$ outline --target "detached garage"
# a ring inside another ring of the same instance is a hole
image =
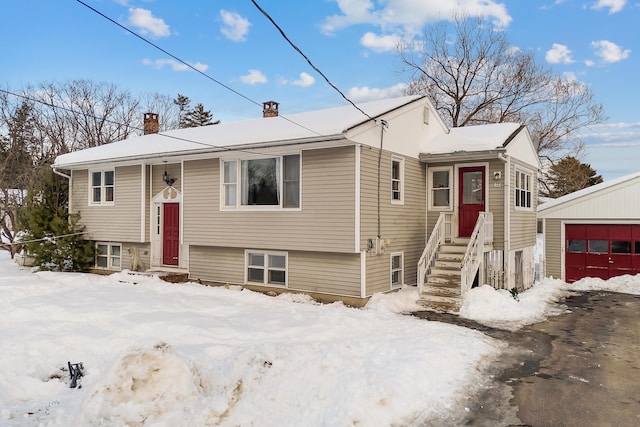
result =
[[[544,243],[544,258],[542,275],[560,278],[567,282],[573,282],[585,277],[596,277],[604,279],[625,274],[640,274],[640,172],[587,188],[539,205],[538,210],[538,218],[541,223]]]

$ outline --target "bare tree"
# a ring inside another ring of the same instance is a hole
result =
[[[145,112],[150,112],[157,113],[159,117],[159,127],[161,132],[164,131],[179,128],[180,118],[180,113],[178,105],[176,105],[174,100],[169,96],[157,93],[150,94],[142,94],[140,105],[145,107]],[[139,115],[140,119],[143,116]]]
[[[403,71],[409,73],[411,80],[407,90],[408,94],[427,94],[447,124],[453,127],[488,123],[519,122],[527,125],[537,143],[539,156],[553,159],[562,158],[566,151],[573,153],[581,146],[577,133],[582,127],[605,121],[602,105],[595,103],[593,95],[588,87],[575,81],[566,80],[555,74],[549,69],[537,63],[533,53],[514,48],[508,40],[504,32],[495,31],[479,18],[457,16],[451,25],[444,23],[432,27],[425,33],[422,40],[398,46],[398,53],[403,65]]]

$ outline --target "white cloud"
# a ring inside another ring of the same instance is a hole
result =
[[[250,69],[249,74],[240,77],[240,82],[251,85],[267,83],[267,79],[265,75],[259,70],[254,69]]]
[[[367,32],[361,37],[360,41],[362,45],[373,50],[377,52],[394,51],[402,41],[399,35],[384,35],[380,36],[375,34],[371,32]]]
[[[595,66],[595,62],[592,60],[584,60],[585,64],[587,67],[591,67]]]
[[[315,78],[307,73],[303,72],[299,74],[299,79],[291,82],[291,85],[293,85],[301,87],[307,87],[312,86],[315,82]]]
[[[598,10],[600,9],[609,8],[609,14],[612,14],[621,11],[625,5],[627,0],[598,0],[598,2],[592,6],[592,8]]]
[[[224,36],[233,41],[245,41],[251,24],[248,19],[244,18],[237,13],[224,10],[220,10],[220,15],[224,24],[220,31],[221,31]]]
[[[145,65],[152,66],[157,69],[161,69],[167,66],[171,67],[173,71],[189,71],[192,69],[184,64],[173,59],[159,59],[153,60],[145,58],[142,62]],[[208,69],[208,65],[197,62],[196,63],[190,64],[197,70],[203,72]]]
[[[163,19],[154,17],[150,10],[139,8],[129,8],[129,17],[128,22],[139,29],[141,33],[146,35],[149,34],[155,37],[166,37],[170,35],[170,29]]]
[[[401,29],[404,34],[415,34],[420,32],[425,24],[442,20],[451,20],[457,14],[490,19],[496,27],[502,29],[507,27],[512,19],[507,10],[505,5],[495,0],[463,0],[447,1],[401,0],[390,0],[379,2],[381,6],[377,8],[372,0],[334,0],[342,13],[326,17],[321,26],[322,31],[327,34],[331,34],[341,29],[358,24],[369,24],[378,26],[384,30],[393,29]]]
[[[595,41],[591,43],[592,47],[596,50],[595,54],[603,61],[609,63],[614,63],[620,61],[629,57],[631,50],[627,49],[623,49],[619,46],[612,42],[605,40],[601,40],[599,41]]]
[[[354,87],[348,90],[348,97],[355,102],[363,102],[380,99],[395,97],[404,95],[407,87],[406,83],[399,83],[395,85],[387,88]]]
[[[549,51],[546,52],[545,57],[546,61],[553,64],[563,63],[564,64],[569,64],[574,62],[571,55],[572,53],[570,49],[566,45],[558,44],[554,43]]]

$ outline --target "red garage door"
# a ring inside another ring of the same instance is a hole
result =
[[[640,273],[640,225],[631,224],[627,225],[597,224],[567,224],[565,230],[565,243],[566,253],[565,262],[566,282],[573,282],[585,277],[596,277],[604,279],[625,274],[635,274]]]

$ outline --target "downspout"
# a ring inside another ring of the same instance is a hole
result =
[[[509,258],[510,256],[510,220],[511,182],[511,157],[501,154],[500,157],[506,157],[505,185],[504,198],[504,213],[505,217],[504,226],[504,244],[503,267],[505,272],[505,276],[503,285],[509,290],[510,266]]]
[[[69,190],[68,209],[68,213],[72,213],[72,194],[71,190],[72,184],[72,176],[70,175],[65,174],[61,172],[56,168],[52,165],[51,167],[54,174],[58,175],[68,180]]]
[[[380,120],[381,127],[380,140],[380,147],[378,159],[377,176],[377,236],[379,244],[381,237],[381,160],[382,156],[384,131],[388,127],[388,123],[384,120]]]

